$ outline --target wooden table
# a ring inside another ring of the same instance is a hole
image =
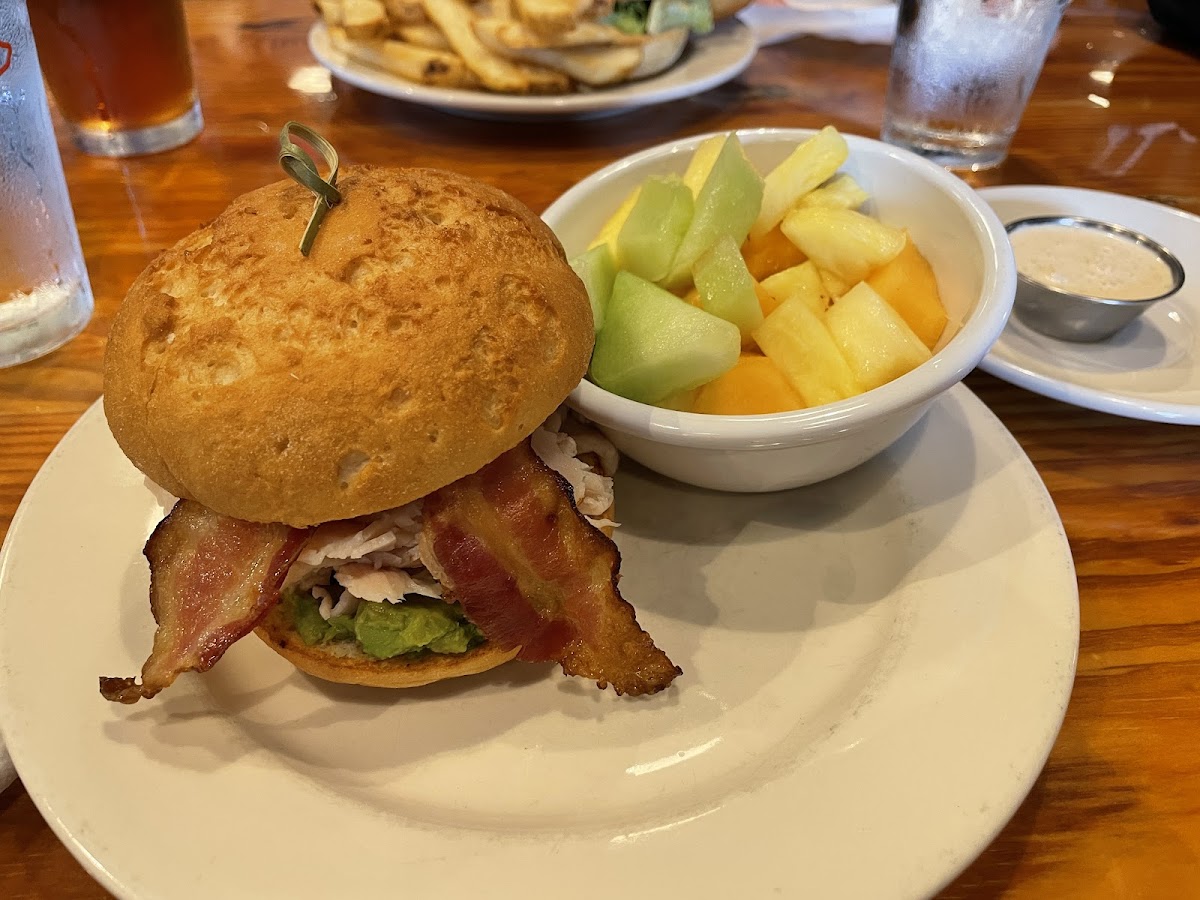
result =
[[[103,343],[118,302],[136,274],[156,253],[219,212],[235,195],[277,178],[276,133],[285,118],[304,120],[331,138],[347,162],[442,166],[496,182],[538,211],[583,176],[618,157],[679,135],[748,126],[815,126],[830,122],[848,132],[878,135],[889,49],[807,38],[762,50],[742,78],[698,97],[608,119],[534,126],[479,122],[387,100],[329,80],[304,47],[311,14],[300,0],[191,0],[188,13],[207,128],[191,146],[159,156],[121,161],[90,158],[64,147],[64,160],[98,306],[87,332],[48,358],[0,373],[0,530],[6,528],[29,481],[62,434],[100,393]],[[1200,896],[1200,430],[1146,423],[1075,409],[976,373],[967,382],[1012,430],[1043,476],[1063,517],[1078,569],[1083,620],[1078,674],[1067,719],[1046,768],[1024,804],[993,844],[944,892],[944,898],[1023,897],[1153,898]],[[1066,19],[1006,164],[987,181],[1073,185],[1144,196],[1200,214],[1200,61],[1164,43],[1142,5],[1132,0],[1076,0]],[[106,896],[54,837],[18,783],[0,797],[0,897],[63,900]]]

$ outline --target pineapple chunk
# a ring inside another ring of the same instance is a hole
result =
[[[753,337],[765,354],[776,364],[804,401],[806,406],[815,406],[844,399],[862,392],[850,367],[821,318],[810,309],[802,298],[793,297],[773,311],[754,332]]]
[[[698,389],[691,406],[691,411],[717,415],[751,415],[775,413],[804,408],[803,399],[771,359],[761,355],[743,353],[732,369]]]
[[[819,315],[823,313],[829,305],[833,295],[828,292],[823,285],[821,274],[811,260],[777,273],[762,281],[762,287],[772,298],[771,308],[765,312],[769,313],[793,296],[800,296],[813,312]]]
[[[729,136],[728,134],[720,134],[709,138],[702,142],[693,153],[683,177],[683,182],[691,191],[694,198],[698,196],[722,149]]]
[[[833,208],[857,209],[869,199],[867,192],[849,175],[839,174],[822,186],[801,197],[797,208],[821,206]]]
[[[775,227],[803,196],[827,181],[848,158],[848,147],[843,137],[831,126],[827,126],[814,136],[800,144],[789,156],[766,176],[761,209],[750,231],[751,237],[761,237]]]
[[[909,237],[901,253],[870,276],[867,281],[900,315],[926,346],[932,349],[941,337],[947,322],[947,315],[939,293],[936,278],[928,262]]]
[[[929,359],[932,354],[895,310],[868,284],[860,283],[835,302],[825,314],[824,322],[859,384],[866,390],[880,386],[909,371]]]
[[[845,294],[850,288],[852,284],[839,276],[825,269],[818,269],[820,279],[826,294],[833,300]]]
[[[805,256],[782,232],[778,226],[758,238],[750,237],[742,246],[742,254],[748,269],[753,277],[760,281],[783,270],[800,264],[805,261]]]
[[[852,284],[862,281],[874,270],[890,261],[902,251],[906,240],[904,232],[885,225],[872,218],[852,210],[823,207],[804,207],[787,214],[782,225],[783,232],[822,269],[827,269]]]
[[[604,224],[594,240],[589,244],[588,249],[592,249],[603,244],[608,244],[617,268],[621,268],[622,262],[617,252],[617,238],[622,227],[636,204],[641,192],[640,184],[625,199],[620,206]]]

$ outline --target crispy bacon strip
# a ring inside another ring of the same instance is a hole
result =
[[[641,695],[663,690],[681,672],[636,623],[634,610],[617,589],[620,558],[615,544],[576,511],[568,484],[544,464],[525,442],[475,473],[429,495],[423,507],[424,526],[435,572],[469,617],[491,641],[503,648],[521,647],[520,660],[560,662],[565,673],[595,679],[602,689],[610,683],[619,694]]]
[[[309,533],[283,525],[254,523],[220,515],[193,501],[180,501],[157,527],[144,548],[151,570],[150,608],[158,625],[151,654],[142,668],[140,685],[134,678],[100,677],[100,691],[105,698],[127,704],[155,696],[184,671],[208,671],[233,643],[250,632],[278,601],[282,582]]]

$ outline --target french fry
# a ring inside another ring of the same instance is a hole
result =
[[[387,37],[390,31],[390,25],[387,12],[381,0],[342,0],[341,9],[341,24],[348,38],[355,41],[368,40]]]
[[[539,65],[561,72],[578,82],[595,87],[609,85],[652,75],[673,64],[682,52],[688,37],[686,29],[674,29],[641,39],[638,43],[607,46],[571,46],[515,49],[505,44],[498,38],[494,20],[476,20],[475,34],[485,46],[499,55],[523,62]],[[545,38],[551,42],[559,38]]]
[[[387,16],[393,26],[422,24],[428,22],[421,0],[383,0]]]
[[[330,28],[330,33],[335,47],[356,62],[379,69],[409,81],[430,86],[462,88],[468,89],[481,87],[479,80],[466,66],[463,60],[455,54],[416,46],[395,40],[369,41],[353,41],[348,39],[343,30]]]
[[[551,35],[540,33],[521,22],[497,16],[479,18],[475,24],[476,32],[488,45],[517,51],[535,49],[560,49],[582,47],[639,46],[646,42],[646,36],[628,34],[610,26],[595,22],[576,22],[571,29]],[[483,33],[487,34],[490,41],[483,38]]]
[[[342,0],[313,0],[314,5],[326,25],[333,27],[341,27],[343,23],[343,5]]]
[[[395,26],[395,33],[403,41],[413,46],[434,50],[440,50],[446,52],[453,52],[452,48],[442,31],[426,20],[422,23]]]
[[[463,0],[423,0],[425,11],[430,20],[440,28],[453,48],[485,87],[498,92],[523,94],[536,93],[563,93],[570,88],[570,80],[565,74],[543,67],[510,60],[490,50],[481,42],[474,29],[475,15]]]
[[[513,8],[516,18],[538,33],[549,36],[568,31],[579,21],[585,17],[593,0],[513,0]]]

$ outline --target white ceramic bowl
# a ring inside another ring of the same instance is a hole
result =
[[[665,410],[620,397],[585,380],[569,397],[570,405],[599,426],[622,453],[671,478],[703,487],[742,492],[778,490],[817,482],[848,471],[882,451],[914,425],[937,396],[958,382],[982,359],[1003,329],[1012,307],[1017,275],[1004,227],[986,203],[965,183],[934,164],[907,151],[870,139],[846,134],[851,156],[842,170],[851,174],[873,198],[865,209],[887,224],[907,229],[934,269],[950,323],[931,360],[892,382],[847,400],[799,411],[755,416],[714,416]],[[683,174],[692,150],[709,135],[699,135],[651,148],[621,160],[589,176],[558,199],[543,215],[571,257],[583,250],[628,193],[649,175]],[[806,129],[758,129],[737,132],[751,160],[764,174],[814,132]]]

